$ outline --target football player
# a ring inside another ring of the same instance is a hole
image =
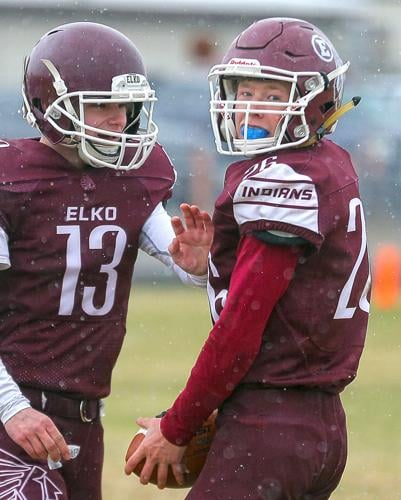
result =
[[[162,419],[139,419],[138,423],[149,430],[141,446],[126,464],[127,474],[146,455],[140,481],[145,485],[154,466],[158,466],[158,487],[164,487],[167,469],[170,464],[177,478],[183,482],[183,471],[180,465],[183,450],[195,431],[215,408],[219,408],[216,434],[203,469],[187,498],[192,500],[215,499],[327,499],[339,482],[346,463],[347,443],[345,417],[339,394],[355,378],[368,324],[370,279],[364,214],[359,192],[357,176],[348,153],[325,136],[333,131],[340,116],[358,103],[358,97],[342,106],[344,76],[350,63],[343,63],[327,36],[309,22],[287,18],[270,18],[253,23],[233,41],[222,62],[210,70],[212,123],[218,152],[241,157],[227,168],[223,191],[216,201],[213,219],[215,232],[209,265],[209,299],[214,326],[194,366],[184,389]]]
[[[149,86],[142,57],[133,43],[121,33],[105,25],[83,22],[60,26],[45,34],[35,46],[25,63],[23,87],[24,113],[27,120],[40,131],[41,138],[2,141],[0,151],[0,390],[0,497],[42,500],[51,498],[100,500],[103,456],[103,432],[100,419],[101,399],[109,395],[112,370],[123,342],[132,274],[139,248],[176,271],[184,283],[206,285],[207,260],[212,234],[211,218],[197,208],[183,205],[185,225],[176,217],[172,223],[164,208],[175,181],[175,171],[163,148],[156,142],[158,129],[152,118],[156,92]]]

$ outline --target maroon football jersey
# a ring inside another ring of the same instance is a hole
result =
[[[161,146],[156,145],[146,162],[139,170],[119,171],[108,168],[92,168],[74,169],[64,158],[38,140],[23,139],[10,142],[9,146],[0,148],[0,226],[8,236],[11,268],[0,272],[0,357],[16,382],[51,390],[62,390],[80,397],[91,398],[104,397],[109,393],[111,373],[123,341],[132,273],[138,250],[138,239],[142,226],[157,204],[170,196],[175,177],[174,169]]]
[[[285,151],[271,156],[266,155],[232,164],[227,170],[224,188],[216,203],[214,216],[215,238],[211,252],[209,282],[209,299],[213,319],[216,321],[225,302],[236,257],[236,251],[241,235],[254,231],[268,231],[280,237],[299,237],[307,241],[308,250],[297,266],[294,276],[286,292],[276,305],[266,325],[262,346],[251,368],[241,382],[260,383],[278,387],[301,386],[317,386],[329,391],[339,391],[355,377],[366,333],[369,307],[370,277],[364,216],[358,188],[358,180],[348,153],[331,141],[323,140],[312,148]]]

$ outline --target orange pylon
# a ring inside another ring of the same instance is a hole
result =
[[[372,298],[374,304],[381,309],[388,309],[396,306],[400,298],[401,282],[401,253],[398,247],[392,244],[385,244],[377,251],[373,263],[373,275]]]

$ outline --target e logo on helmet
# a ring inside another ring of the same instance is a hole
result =
[[[329,43],[321,37],[318,35],[314,35],[311,40],[313,48],[315,52],[318,56],[321,59],[326,62],[329,62],[333,60],[334,56],[332,49]]]

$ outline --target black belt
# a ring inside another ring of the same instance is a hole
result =
[[[100,400],[90,399],[84,399],[80,400],[64,396],[59,393],[47,391],[43,391],[39,389],[30,387],[20,387],[21,391],[29,400],[33,408],[50,415],[68,418],[75,418],[87,423],[94,421],[100,416]]]

